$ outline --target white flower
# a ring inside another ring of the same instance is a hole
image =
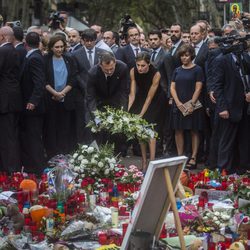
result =
[[[115,165],[111,163],[110,165],[110,169],[113,170],[115,167]]]
[[[230,216],[225,214],[222,214],[221,217],[224,221],[226,221],[230,219]]]
[[[217,210],[214,214],[216,216],[220,216],[220,214]]]
[[[218,219],[217,215],[216,217],[215,215],[213,218],[214,221],[217,221]]]
[[[81,164],[84,165],[88,164],[90,162],[86,159],[82,159]]]
[[[74,153],[73,157],[74,159],[77,158],[78,154],[76,153]]]
[[[105,169],[104,174],[107,175],[109,174],[109,169]]]
[[[220,221],[217,220],[213,222],[216,223],[214,224],[220,225]]]
[[[103,168],[104,166],[105,165],[101,162],[98,162],[98,167]]]
[[[74,159],[70,159],[70,163],[73,164],[74,163]]]
[[[78,180],[78,183],[81,183],[82,181],[82,179],[80,177]]]
[[[81,177],[84,178],[85,176],[85,174],[81,174]]]
[[[87,150],[88,153],[90,154],[90,153],[94,152],[94,148],[93,147],[89,147]]]
[[[80,161],[83,159],[83,155],[80,155],[78,158],[79,162]]]
[[[74,166],[74,171],[77,172],[81,169],[80,168],[76,166],[75,168]]]
[[[86,145],[82,145],[81,149],[82,148],[83,149],[87,149],[89,147]]]
[[[92,158],[91,161],[92,164],[97,164],[97,161],[96,160]]]

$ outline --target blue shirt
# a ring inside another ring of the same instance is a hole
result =
[[[53,57],[53,62],[54,78],[55,90],[59,92],[63,90],[65,88],[67,81],[68,73],[67,68],[65,62],[63,58],[59,58]]]

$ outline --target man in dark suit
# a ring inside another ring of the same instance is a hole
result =
[[[140,33],[137,27],[131,27],[127,29],[128,41],[128,45],[124,46],[125,47],[120,47],[117,51],[115,55],[116,57],[116,59],[123,61],[128,66],[129,70],[136,66],[135,59],[135,58],[138,53],[142,51],[148,51],[145,49],[140,47]]]
[[[19,55],[20,61],[20,65],[22,65],[24,60],[27,53],[27,51],[24,45],[23,40],[24,36],[22,27],[16,26],[12,28],[14,33],[14,39],[13,44]]]
[[[93,115],[93,111],[97,109],[102,110],[104,106],[109,106],[114,107],[119,109],[123,107],[124,110],[127,110],[128,102],[128,90],[127,88],[129,80],[129,73],[126,64],[118,60],[117,61],[112,53],[108,52],[101,53],[101,55],[99,64],[90,69],[88,81],[87,86],[87,102],[89,110],[90,110],[92,119],[94,119]],[[125,146],[122,142],[123,138],[119,138],[119,136],[114,136],[116,137],[111,137],[111,141],[114,141],[115,145],[115,149],[116,153],[123,152]]]
[[[97,35],[94,29],[86,29],[82,34],[82,38],[84,46],[81,48],[73,52],[72,55],[76,65],[77,72],[76,79],[77,77],[76,98],[76,131],[77,143],[90,143],[89,133],[88,129],[85,129],[86,119],[89,119],[89,112],[87,108],[86,101],[86,92],[88,76],[88,70],[92,67],[98,63],[99,58],[99,54],[105,51],[95,47]]]
[[[29,32],[26,37],[26,44],[28,52],[24,61],[23,69],[21,73],[21,88],[23,99],[23,111],[20,120],[20,126],[21,160],[22,164],[25,168],[25,171],[41,174],[43,170],[45,162],[44,150],[42,137],[43,127],[43,115],[45,111],[44,100],[45,76],[45,69],[43,57],[39,49],[40,37],[36,32]]]
[[[203,35],[205,31],[200,25],[196,24],[191,27],[190,32],[191,41],[195,49],[195,54],[196,56],[193,62],[203,68],[204,74],[205,72],[205,63],[207,59],[208,53],[208,47],[207,43],[205,43],[203,39],[204,37],[204,35]]]
[[[237,143],[240,159],[240,163],[241,167],[249,167],[249,134],[250,117],[247,113],[247,108],[250,102],[250,98],[249,85],[246,90],[247,81],[247,77],[241,76],[239,62],[241,59],[231,52],[230,54],[222,55],[218,56],[215,60],[215,67],[216,69],[215,74],[214,93],[216,100],[216,106],[215,129],[218,129],[218,133],[220,137],[218,143],[218,161],[217,166],[221,169],[227,169],[232,172],[236,172],[232,164],[235,153],[234,146],[238,137],[238,143]],[[250,67],[248,54],[244,54],[244,60],[248,68]]]
[[[148,38],[149,44],[152,50],[150,53],[151,55],[151,63],[158,69],[162,76],[163,66],[163,61],[166,55],[165,51],[162,47],[162,34],[160,30],[153,30],[148,33]],[[160,140],[157,140],[156,151],[156,155],[158,156],[162,155],[163,151],[163,130],[165,130],[164,125],[166,119],[165,119],[167,115],[168,114],[164,113],[166,115],[163,115],[159,125],[159,136]],[[160,82],[161,86],[165,93],[167,92],[167,85],[165,82],[163,77],[161,77]],[[164,112],[167,112],[167,103],[167,99],[164,99],[166,102],[161,104],[165,107]]]
[[[95,66],[89,70],[89,76],[87,84],[87,101],[89,109],[92,112],[97,109],[101,109],[105,106],[108,105],[112,107],[119,108],[123,107],[127,111],[128,97],[128,91],[127,86],[129,79],[129,74],[127,66],[122,61],[116,60],[113,54],[109,52],[105,52],[101,54],[99,64]]]
[[[81,39],[78,31],[74,29],[73,29],[68,32],[68,42],[70,46],[68,51],[72,53],[77,50],[81,48],[82,48],[82,44],[81,46],[80,39]]]
[[[19,144],[18,137],[18,123],[19,113],[22,109],[22,100],[19,81],[18,80],[20,70],[19,59],[17,61],[18,55],[15,49],[11,43],[14,37],[13,34],[13,30],[9,27],[5,26],[5,27],[0,28],[0,170],[9,173],[20,170]]]
[[[207,43],[204,42],[204,37],[205,29],[201,26],[197,24],[194,24],[190,29],[190,34],[191,42],[193,45],[195,49],[195,55],[194,63],[200,66],[203,70],[205,78],[205,82],[204,80],[203,85],[201,96],[203,106],[207,109],[209,105],[207,104],[209,103],[208,96],[206,89],[206,72],[205,67],[206,61],[208,57],[208,51],[209,51]],[[209,125],[209,118],[207,115],[205,118],[206,127],[204,132],[200,133],[200,143],[198,155],[199,159],[203,162],[208,163],[207,161],[207,157],[209,154],[209,149],[211,133],[211,129]]]
[[[164,136],[165,146],[166,155],[174,155],[176,151],[175,145],[174,132],[173,130],[169,129],[170,115],[172,103],[172,99],[170,93],[170,88],[172,77],[174,71],[177,67],[181,66],[181,62],[178,53],[179,50],[184,43],[181,39],[182,35],[182,25],[178,23],[175,23],[171,25],[170,30],[171,38],[173,45],[170,51],[166,55],[164,58],[161,71],[162,76],[166,85],[164,89],[169,104],[166,109],[166,118],[164,128],[165,128],[164,132]]]

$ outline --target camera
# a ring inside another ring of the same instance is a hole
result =
[[[49,21],[51,21],[51,25],[50,23],[49,27],[55,30],[60,28],[60,24],[64,22],[64,20],[61,16],[60,18],[60,13],[58,12],[53,12],[50,14]]]
[[[224,37],[219,37],[215,39],[215,42],[221,45],[220,46],[220,47],[223,54],[227,54],[232,52],[236,53],[240,53],[248,49],[248,42],[250,39],[250,34],[248,34],[244,37],[239,36],[241,35],[235,35]]]
[[[121,28],[120,29],[121,35],[120,37],[126,38],[127,36],[127,32],[128,28],[133,27],[137,27],[135,23],[132,19],[130,15],[127,14],[120,20],[120,24]]]
[[[17,27],[22,27],[21,22],[20,20],[16,20],[18,21],[6,22],[6,25],[12,27],[10,28]]]

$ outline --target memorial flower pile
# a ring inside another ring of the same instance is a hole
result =
[[[157,138],[157,134],[154,130],[154,125],[149,123],[145,120],[137,115],[129,113],[121,109],[116,109],[106,106],[104,111],[96,110],[94,113],[95,117],[95,121],[90,121],[87,126],[90,127],[92,132],[95,133],[99,132],[103,130],[107,131],[112,134],[124,134],[128,140],[137,139],[140,141],[148,142],[147,141],[153,138]]]
[[[100,147],[101,148],[90,146],[84,145],[80,145],[73,155],[70,161],[71,168],[73,172],[77,175],[77,185],[80,187],[91,185],[103,179],[111,179],[111,180],[115,179],[118,174],[119,176],[120,169],[117,165],[118,161],[116,157],[113,156],[113,146],[107,144]]]

